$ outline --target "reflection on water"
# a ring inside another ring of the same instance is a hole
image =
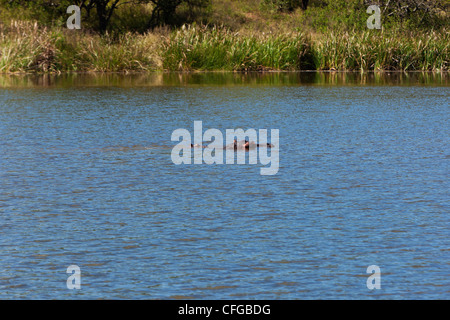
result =
[[[0,87],[40,87],[53,86],[60,87],[83,86],[118,86],[122,87],[170,85],[174,86],[185,85],[243,85],[423,85],[444,86],[448,85],[449,73],[415,72],[368,72],[364,73],[354,72],[281,72],[253,73],[210,72],[192,73],[137,73],[133,74],[111,73],[78,73],[58,75],[54,74],[39,75],[17,74],[0,74]]]
[[[30,75],[1,75],[0,83],[0,298],[74,299],[175,299],[184,298],[207,299],[448,299],[449,245],[449,194],[448,164],[450,153],[448,76],[444,73],[305,73],[194,73]],[[203,120],[203,130],[215,128],[223,132],[229,128],[278,129],[280,169],[275,176],[260,176],[260,165],[174,165],[171,160],[171,134],[175,129],[184,128],[191,132],[195,120]],[[81,268],[81,290],[68,290],[66,268],[74,264]],[[372,264],[381,268],[381,290],[368,290],[366,269]]]

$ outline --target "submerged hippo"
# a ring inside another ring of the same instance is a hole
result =
[[[260,145],[262,144],[257,144],[258,147],[264,147],[271,148],[275,145],[268,143],[264,144]]]
[[[205,148],[208,146],[205,146],[197,144],[192,144],[191,142],[190,147],[193,148]]]
[[[230,144],[224,147],[224,149],[232,149],[236,150],[241,149],[246,150],[253,149],[257,147],[266,147],[270,148],[274,146],[273,145],[269,143],[263,144],[256,144],[256,143],[252,141],[242,140],[238,142],[235,138],[233,142],[233,143]]]

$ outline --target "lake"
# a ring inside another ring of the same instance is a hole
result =
[[[449,182],[450,143],[449,76],[445,73],[300,73],[197,73],[29,75],[0,75],[0,299],[383,299],[450,299]],[[173,164],[171,150],[178,143],[170,139],[175,129],[184,128],[193,134],[195,121],[202,121],[204,131],[214,127],[225,134],[226,129],[279,129],[279,169],[275,175],[260,175],[261,164]],[[73,264],[79,269],[80,289],[69,289],[67,268]],[[377,266],[374,274],[368,266]]]

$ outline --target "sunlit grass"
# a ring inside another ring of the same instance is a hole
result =
[[[0,26],[0,72],[6,73],[15,72],[54,72],[77,71],[97,71],[104,72],[127,71],[151,71],[161,69],[162,65],[159,57],[158,50],[161,39],[159,35],[150,33],[142,34],[126,33],[118,36],[83,33],[72,30],[42,27],[32,22],[14,21],[8,26]]]
[[[35,23],[24,21],[14,21],[9,26],[0,26],[0,72],[50,71],[54,70],[55,48],[53,44],[51,32],[45,28],[41,28]]]
[[[130,71],[153,71],[161,68],[161,63],[159,58],[157,45],[159,41],[159,37],[150,33],[142,35],[138,34],[128,33],[118,36],[118,39],[112,39],[109,35],[99,36],[97,35],[81,39],[77,44],[77,53],[78,65],[84,70],[105,72]]]
[[[448,70],[449,64],[449,47],[450,39],[449,32],[418,32],[413,34],[375,30],[349,32],[345,31],[334,32],[327,34],[315,35],[314,40],[303,33],[274,34],[270,33],[233,32],[225,28],[188,26],[173,33],[163,45],[162,56],[164,68],[170,70],[227,70],[232,71],[255,70],[360,70],[364,71],[375,70],[400,70],[404,71],[419,70],[425,71]]]
[[[310,54],[307,37],[303,34],[299,33],[286,34],[258,33],[254,34],[234,32],[224,28],[216,27],[208,28],[204,26],[184,26],[179,30],[173,33],[165,42],[161,51],[164,68],[170,70],[211,70],[244,71],[285,70],[293,70],[314,68]]]
[[[324,70],[395,70],[410,71],[417,70],[426,71],[449,70],[449,49],[450,37],[449,32],[417,32],[413,34],[404,32],[388,32],[372,30],[352,33],[344,32],[324,35],[314,43],[314,53],[317,69]]]
[[[27,72],[56,72],[79,71],[114,72],[167,70],[171,71],[218,70],[230,71],[307,70],[360,70],[445,71],[449,70],[449,52],[450,34],[447,30],[410,32],[399,30],[336,31],[324,34],[320,33],[292,32],[264,32],[247,30],[233,31],[227,27],[217,26],[187,25],[171,32],[159,32],[111,34],[100,35],[86,32],[55,27],[42,27],[33,22],[13,21],[8,25],[0,25],[0,73]]]

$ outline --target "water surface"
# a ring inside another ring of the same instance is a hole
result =
[[[306,73],[241,74],[230,73],[119,75],[67,75],[55,76],[5,75],[0,77],[0,297],[4,299],[342,299],[449,299],[449,166],[450,156],[448,75],[423,73]],[[261,165],[174,165],[171,160],[171,133],[180,127],[192,130],[195,120],[203,121],[203,129],[253,128],[280,129],[280,168],[275,176],[260,176]],[[81,290],[68,290],[66,267],[76,264],[81,268]],[[381,289],[368,290],[366,268],[375,264],[381,268]]]

